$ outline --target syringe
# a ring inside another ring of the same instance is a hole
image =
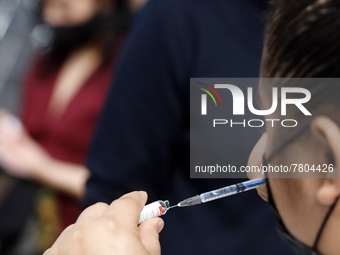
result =
[[[261,186],[265,185],[266,182],[265,179],[254,179],[229,186],[208,192],[192,197],[189,198],[182,201],[177,204],[178,207],[184,207],[191,206],[223,198],[229,196],[233,195],[250,190],[254,189]]]
[[[208,202],[222,198],[240,193],[246,191],[251,190],[264,185],[266,183],[265,179],[254,179],[229,186],[201,194],[184,200],[180,202],[174,206],[170,206],[168,201],[157,201],[153,203],[146,205],[143,210],[141,214],[139,223],[149,219],[163,215],[170,209],[174,207],[186,207]]]

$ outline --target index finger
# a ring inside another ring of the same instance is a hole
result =
[[[106,215],[113,218],[123,225],[132,227],[136,227],[139,222],[140,214],[147,200],[147,193],[142,191],[137,192],[131,192],[112,202],[105,214]]]

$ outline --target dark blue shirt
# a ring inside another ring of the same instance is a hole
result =
[[[239,180],[198,180],[189,178],[189,97],[190,77],[258,77],[262,48],[263,24],[261,20],[264,11],[256,0],[151,0],[138,16],[121,57],[105,108],[101,117],[87,164],[92,174],[87,186],[85,206],[100,201],[110,202],[125,193],[135,190],[146,190],[149,194],[149,202],[168,199],[173,204],[185,198],[234,183]],[[166,225],[161,234],[162,254],[184,255],[251,254],[267,255],[290,254],[289,249],[277,238],[273,217],[267,205],[257,195],[255,191],[195,207],[176,209],[168,212],[164,217]],[[249,153],[259,135],[249,130],[249,136],[241,137],[236,133],[230,134],[231,139],[239,138],[238,146],[230,146],[230,150],[224,153],[231,158],[236,158],[239,165],[247,163]]]

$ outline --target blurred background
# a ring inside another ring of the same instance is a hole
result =
[[[31,0],[23,1],[19,0],[0,0],[0,43],[1,41],[0,56],[1,60],[0,65],[0,88],[1,92],[0,97],[0,106],[8,109],[14,112],[18,112],[19,94],[19,90],[23,72],[25,71],[28,64],[32,59],[34,52],[39,45],[39,40],[46,40],[45,36],[39,33],[39,26],[37,26],[37,18],[36,14],[37,8],[37,0]]]
[[[69,162],[83,162],[91,137],[91,133],[105,96],[105,92],[109,85],[112,67],[116,54],[127,32],[133,14],[141,8],[145,1],[141,0],[123,1],[83,1],[71,1],[0,0],[0,107],[2,111],[0,125],[1,147],[5,152],[2,158],[0,176],[0,254],[26,255],[41,254],[50,245],[64,228],[75,220],[80,210],[78,194],[62,186],[63,180],[51,181],[56,176],[46,176],[38,180],[27,174],[32,166],[30,160],[22,160],[20,164],[26,167],[20,167],[11,161],[11,157],[20,158],[28,157],[38,161],[38,153],[32,153],[32,146],[39,146],[38,150],[62,161]],[[73,124],[55,114],[60,108],[67,108],[64,113],[74,111],[73,116],[77,122],[75,129],[88,127],[81,137],[73,139],[74,135],[73,130],[62,130],[57,132],[45,124],[49,117],[60,120],[54,122],[53,126],[63,123],[63,127],[69,128]],[[90,91],[98,99],[87,107],[82,107],[82,98],[75,102],[75,108],[66,107],[76,94],[86,100]],[[15,139],[24,140],[28,140],[19,144],[26,152],[22,153],[15,147],[12,155],[6,156],[6,151],[10,151]],[[67,140],[71,138],[73,144],[70,148],[68,144],[61,144],[58,140],[59,135]],[[39,110],[49,108],[49,102],[55,102],[55,109],[45,114]],[[72,165],[65,165],[73,171],[78,169]],[[69,151],[77,156],[66,157]],[[68,176],[66,171],[65,179],[73,179],[72,175]],[[102,84],[92,89],[97,81]],[[66,78],[59,82],[57,76]],[[59,95],[53,99],[52,94]],[[82,77],[79,81],[75,76]],[[56,152],[63,149],[64,153]],[[19,133],[25,133],[22,138]],[[19,117],[24,125],[18,121]],[[66,84],[67,89],[61,84]],[[89,74],[83,74],[87,70]]]
[[[37,20],[37,10],[38,2],[35,0],[0,0],[0,7],[0,107],[8,110],[15,114],[18,114],[20,101],[20,91],[23,75],[34,56],[35,52],[39,46],[39,40],[46,40],[46,36],[39,33],[39,26]],[[34,216],[34,205],[35,195],[33,185],[24,181],[15,178],[1,172],[0,179],[0,254],[30,254],[34,254],[35,250],[34,246],[35,238],[31,238],[35,233],[36,220]]]
[[[74,222],[83,208],[99,201],[110,202],[124,193],[142,189],[148,191],[150,200],[167,199],[177,202],[186,197],[234,183],[241,180],[189,180],[189,93],[190,77],[257,77],[260,66],[266,0],[41,0],[0,0],[0,244],[0,255],[40,255],[52,244],[63,229]],[[200,207],[195,214],[187,210],[173,212],[172,217],[166,214],[166,226],[161,236],[163,254],[185,255],[232,254],[287,255],[292,254],[278,238],[274,226],[274,218],[265,203],[254,193]],[[237,165],[246,165],[250,150],[261,133],[249,132],[245,138],[238,133],[227,134],[237,144],[225,153]]]

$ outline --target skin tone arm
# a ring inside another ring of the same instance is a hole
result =
[[[47,157],[45,163],[40,165],[35,172],[32,179],[39,182],[44,184],[50,187],[68,194],[80,199],[83,197],[85,190],[85,183],[89,176],[89,172],[85,166],[69,163],[63,161],[55,160],[50,157]]]
[[[144,192],[134,192],[126,195],[108,205],[103,203],[98,203],[86,209],[79,217],[76,223],[70,226],[61,234],[52,247],[45,252],[44,255],[72,255],[76,254],[89,255],[110,255],[114,254],[127,255],[160,255],[159,233],[164,228],[164,221],[158,217],[144,222],[138,226],[140,213],[147,200],[147,194]]]
[[[11,127],[2,127],[3,121],[9,114],[3,110],[0,114],[0,164],[8,174],[18,177],[33,180],[79,199],[83,197],[86,181],[89,176],[89,172],[85,166],[57,160],[48,155],[41,146],[37,143],[22,129],[18,134],[13,134]],[[47,110],[51,116],[58,118],[62,114],[66,107],[84,83],[93,73],[97,68],[101,62],[101,58],[98,49],[91,46],[87,46],[75,52],[66,62],[61,72],[54,90]]]
[[[9,118],[7,113],[3,112],[0,115],[0,163],[3,169],[9,174],[21,178],[33,180],[80,199],[84,195],[85,183],[89,175],[89,171],[82,165],[73,164],[57,160],[53,158],[37,143],[25,132],[22,127],[18,128]]]

